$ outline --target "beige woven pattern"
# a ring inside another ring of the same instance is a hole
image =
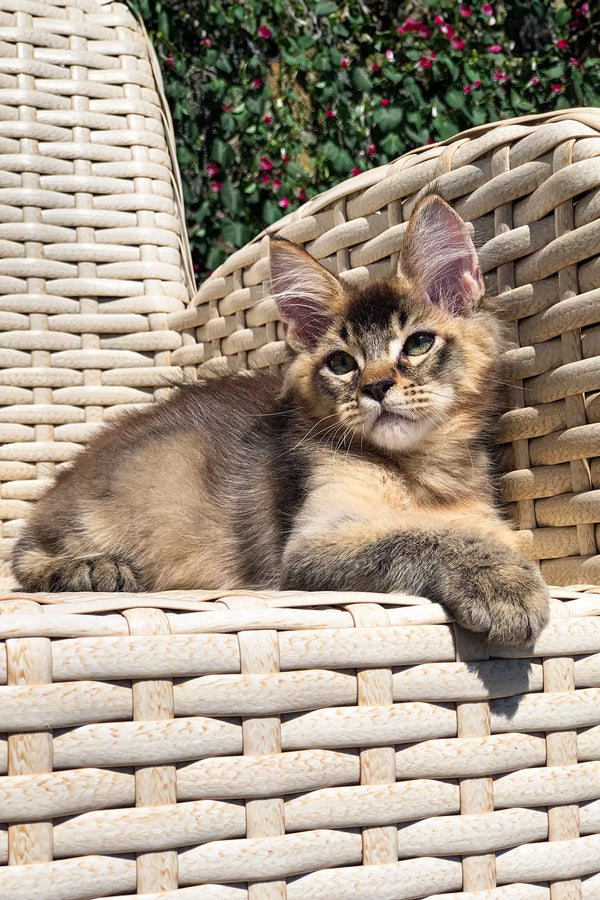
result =
[[[600,582],[597,527],[600,520],[600,273],[600,109],[582,109],[500,123],[472,130],[435,146],[418,149],[393,163],[344,182],[280,221],[270,231],[300,243],[330,270],[353,284],[390,274],[396,267],[405,226],[418,197],[433,185],[472,226],[488,290],[502,297],[515,347],[509,354],[515,409],[505,415],[500,439],[507,444],[505,497],[514,504],[514,519],[523,533],[523,548],[533,557],[542,560],[542,570],[549,583]],[[241,368],[259,368],[284,361],[287,352],[273,302],[268,297],[268,238],[263,236],[236,253],[202,286],[195,299],[196,314],[185,315],[185,325],[195,325],[195,333],[173,357],[181,365],[198,365],[201,372],[223,373]]]
[[[146,38],[125,6],[88,0],[0,0],[0,444],[0,517],[5,541],[10,544],[30,503],[38,497],[57,464],[71,459],[103,421],[112,419],[121,409],[146,401],[182,374],[172,365],[172,352],[183,343],[180,334],[169,325],[168,315],[183,310],[189,299],[182,263],[189,259],[189,247],[182,228],[167,109],[157,84],[154,61]]]
[[[0,601],[0,638],[7,639],[0,660],[0,746],[0,897],[12,900],[80,900],[136,894],[149,900],[392,900],[422,897],[500,900],[592,900],[600,894],[600,593],[556,589],[552,621],[530,654],[494,647],[490,657],[476,638],[453,630],[440,606],[397,595],[350,594],[208,595],[180,592],[136,596],[92,595],[16,596]]]

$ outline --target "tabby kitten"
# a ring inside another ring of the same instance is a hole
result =
[[[243,588],[407,592],[442,602],[458,623],[495,641],[522,644],[536,637],[547,619],[547,591],[536,566],[513,549],[514,535],[495,510],[482,434],[489,423],[500,351],[499,324],[487,305],[474,248],[464,222],[441,198],[431,195],[418,205],[407,228],[397,277],[358,288],[345,287],[300,247],[282,240],[272,240],[270,251],[273,292],[294,357],[286,373],[237,376],[180,388],[171,399],[125,417],[102,432],[38,503],[13,553],[13,569],[23,588],[36,591],[86,591]]]

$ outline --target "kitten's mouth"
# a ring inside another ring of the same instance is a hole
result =
[[[413,423],[417,421],[416,416],[408,414],[404,412],[394,412],[386,409],[382,409],[374,423],[378,425],[393,424],[399,424],[403,422],[407,422]]]

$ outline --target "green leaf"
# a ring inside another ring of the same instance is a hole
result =
[[[402,120],[403,116],[403,112],[399,107],[381,107],[373,113],[372,117],[375,123],[386,133],[394,131],[398,126]]]
[[[571,19],[571,13],[569,8],[565,6],[559,8],[556,12],[555,17],[556,24],[560,27],[562,27],[569,23]]]
[[[482,106],[474,106],[469,109],[469,112],[472,124],[475,126],[483,124],[487,121],[488,117],[485,108]]]
[[[357,67],[352,70],[351,79],[354,86],[357,90],[367,93],[372,89],[372,82],[366,70],[361,67]]]
[[[270,225],[277,221],[281,217],[282,211],[280,207],[276,203],[271,200],[266,200],[263,204],[261,217],[265,226]]]
[[[239,222],[235,222],[228,219],[222,219],[221,231],[225,240],[229,241],[237,248],[241,247],[251,239],[252,235],[252,231],[244,224]]]
[[[242,207],[242,197],[239,190],[230,182],[226,181],[223,185],[221,192],[221,196],[223,204],[229,211],[233,215],[238,215]]]
[[[444,97],[445,101],[450,108],[458,110],[463,109],[465,105],[465,95],[463,90],[457,87],[452,86],[445,92]]]
[[[387,155],[391,158],[401,155],[404,149],[403,143],[400,137],[394,133],[390,133],[383,138],[380,142],[380,146]]]
[[[213,271],[223,263],[227,256],[226,252],[222,250],[213,247],[208,252],[205,261],[205,268],[210,271]]]
[[[324,155],[330,162],[335,172],[342,174],[347,172],[353,167],[353,158],[346,149],[338,147],[331,141],[327,141],[323,146],[322,151]]]
[[[227,168],[235,162],[235,154],[230,144],[217,138],[212,142],[210,156],[211,160],[216,162],[222,167]]]
[[[318,2],[314,8],[314,15],[321,17],[326,17],[331,15],[337,11],[338,7],[337,3],[330,0],[323,0],[323,2]]]
[[[236,127],[236,121],[233,115],[228,111],[224,111],[220,117],[219,122],[221,129],[225,132],[234,132]]]
[[[191,152],[187,146],[178,143],[176,149],[177,155],[177,159],[181,167],[186,167],[192,165],[196,160],[196,156]]]

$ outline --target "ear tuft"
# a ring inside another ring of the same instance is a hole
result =
[[[337,279],[309,254],[297,245],[285,240],[272,238],[269,247],[273,295],[281,318],[287,327],[287,342],[294,348],[300,350],[313,350],[333,320],[333,308],[341,293],[341,287]]]
[[[423,200],[415,207],[409,223],[401,253],[400,271],[427,294],[432,303],[445,309],[455,315],[468,315],[485,291],[475,249],[466,225],[457,213],[440,196],[432,195]]]

